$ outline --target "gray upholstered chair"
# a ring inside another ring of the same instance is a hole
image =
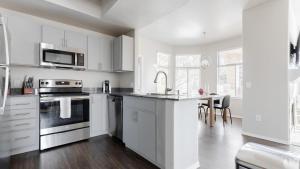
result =
[[[217,109],[220,110],[221,114],[221,115],[223,118],[223,123],[225,120],[223,116],[224,111],[228,110],[228,111],[230,115],[231,125],[232,123],[232,117],[230,107],[230,95],[227,95],[223,98],[222,103],[223,104],[215,104],[214,107],[217,111]]]

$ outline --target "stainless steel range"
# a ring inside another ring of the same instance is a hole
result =
[[[49,148],[86,139],[88,139],[90,135],[89,122],[89,94],[82,92],[82,80],[44,80],[39,80],[40,92],[40,150],[48,149]]]

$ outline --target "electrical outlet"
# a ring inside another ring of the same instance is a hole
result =
[[[262,119],[261,115],[256,115],[256,120],[257,122],[261,122],[262,120]]]

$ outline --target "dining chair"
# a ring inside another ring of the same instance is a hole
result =
[[[202,103],[203,108],[204,106],[205,112],[204,110],[205,114],[205,123],[207,123],[207,120],[208,110],[210,107],[208,102],[206,103]],[[216,104],[220,104],[220,100],[214,100],[214,106]],[[211,93],[208,95],[219,95],[216,93]],[[216,119],[216,112],[215,114],[215,121]]]
[[[232,120],[231,109],[229,108],[230,106],[230,95],[226,95],[226,97],[225,95],[222,101],[222,104],[215,104],[214,108],[217,110],[217,109],[220,110],[222,118],[223,118],[223,125],[225,121],[225,120],[223,116],[224,112],[227,110],[229,111],[231,123],[232,125]]]
[[[205,108],[203,104],[204,103],[198,103],[198,119],[202,119],[202,109],[205,114]]]

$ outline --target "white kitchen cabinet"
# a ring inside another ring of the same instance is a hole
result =
[[[123,35],[119,37],[118,37],[113,40],[113,71],[116,72],[120,72],[133,71],[134,55],[134,42],[133,38],[128,36]]]
[[[112,42],[113,38],[112,37],[100,36],[95,36],[90,35],[89,37],[88,35],[88,68],[89,70],[102,71],[108,71],[108,72],[112,71],[112,67],[111,63],[112,55],[111,50],[112,52]]]
[[[101,46],[102,51],[102,55],[101,59],[103,64],[102,65],[102,70],[107,71],[112,71],[112,58],[113,42],[114,37],[113,39],[113,37],[105,36],[103,37],[102,38],[102,48]]]
[[[102,70],[101,53],[102,39],[97,36],[88,36],[88,69],[90,70],[94,70],[99,71],[97,70]]]
[[[86,52],[87,48],[87,37],[86,35],[81,33],[68,30],[65,30],[65,44],[66,42],[65,46],[68,48],[74,49],[78,49],[83,50],[84,53],[88,53]]]
[[[41,40],[41,24],[31,19],[27,18],[21,18],[15,15],[9,15],[7,20],[8,34],[9,34],[10,52],[11,63],[13,64],[22,65],[38,65],[39,63],[39,44]]]
[[[10,145],[5,150],[11,155],[22,153],[39,149],[39,115],[38,96],[8,96],[7,102],[5,110],[4,115],[0,116],[0,145],[6,144]]]
[[[107,95],[105,94],[91,94],[90,97],[90,136],[92,137],[104,134],[106,134],[108,130],[108,114]]]
[[[155,110],[153,111],[138,111],[138,118],[137,116],[138,122],[138,126],[137,124],[138,130],[138,150],[143,154],[149,159],[154,162],[156,159],[156,115]]]
[[[65,31],[62,29],[54,27],[47,25],[43,25],[42,28],[42,41],[43,43],[47,43],[55,45],[57,47],[61,48],[65,47]]]
[[[69,30],[65,30],[63,29],[50,26],[46,25],[43,25],[42,28],[42,42],[46,43],[53,44],[57,47],[62,48],[67,48],[79,50],[82,52],[87,53],[87,36],[84,34],[77,32]]]
[[[123,100],[124,107],[123,110],[123,132],[124,132],[123,136],[123,140],[127,147],[132,149],[152,162],[156,162],[156,108],[156,104],[155,100],[151,99],[142,98],[136,97],[124,97]]]
[[[126,99],[123,99],[124,105],[125,106],[123,109],[123,140],[127,147],[128,147],[135,151],[138,151],[138,129],[138,111],[134,108],[129,107],[131,106],[127,106]]]

